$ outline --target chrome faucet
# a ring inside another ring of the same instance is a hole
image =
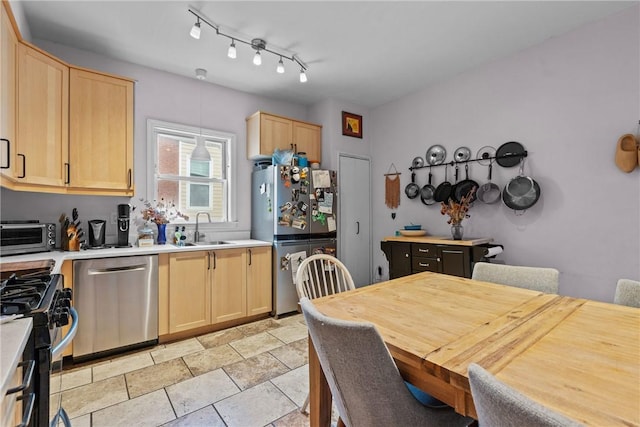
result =
[[[211,219],[209,213],[205,211],[201,211],[196,213],[196,223],[194,237],[194,243],[200,241],[200,237],[201,237],[199,230],[199,216],[200,214],[204,214],[208,217],[208,222],[211,223]]]

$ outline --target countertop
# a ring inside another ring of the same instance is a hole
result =
[[[1,382],[0,399],[4,398],[6,392],[9,387],[17,365],[21,359],[24,348],[28,340],[32,327],[32,318],[21,318],[0,325],[0,378]]]
[[[418,243],[439,244],[466,246],[472,246],[484,244],[492,242],[493,238],[468,238],[461,240],[454,240],[449,237],[443,236],[417,236],[413,237],[403,236],[389,236],[383,238],[383,241],[392,241]]]
[[[59,273],[63,262],[67,260],[103,258],[124,256],[147,255],[166,253],[211,250],[218,250],[238,248],[266,246],[272,246],[272,242],[268,242],[252,239],[238,240],[224,239],[229,244],[217,245],[203,245],[179,247],[173,244],[157,245],[142,247],[119,248],[89,249],[77,251],[54,251],[23,255],[5,256],[0,259],[0,263],[6,263],[51,260],[55,262],[52,273]]]

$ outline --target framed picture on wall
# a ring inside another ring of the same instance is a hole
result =
[[[362,138],[362,116],[342,111],[342,134],[345,135],[360,138]]]

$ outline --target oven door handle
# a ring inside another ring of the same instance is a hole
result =
[[[57,359],[71,342],[75,336],[77,332],[78,322],[78,314],[74,307],[70,307],[70,313],[72,321],[71,327],[66,335],[52,350],[52,360]]]

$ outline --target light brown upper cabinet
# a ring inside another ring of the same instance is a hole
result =
[[[15,163],[13,177],[17,185],[16,189],[29,189],[35,191],[47,191],[46,187],[64,188],[67,180],[66,167],[68,160],[68,116],[69,70],[67,65],[37,48],[20,42],[18,48],[17,81],[17,132],[15,144]]]
[[[271,157],[275,149],[286,150],[293,150],[297,152],[305,152],[309,160],[321,162],[321,136],[322,126],[272,114],[258,111],[246,119],[247,123],[247,158],[252,159]]]
[[[16,108],[16,80],[17,48],[18,42],[16,34],[3,2],[0,8],[0,140],[0,173],[3,177],[12,180],[14,175],[15,162]]]
[[[69,193],[80,193],[84,194],[100,192],[106,194],[133,195],[133,82],[129,80],[71,67],[70,72],[69,123]]]

